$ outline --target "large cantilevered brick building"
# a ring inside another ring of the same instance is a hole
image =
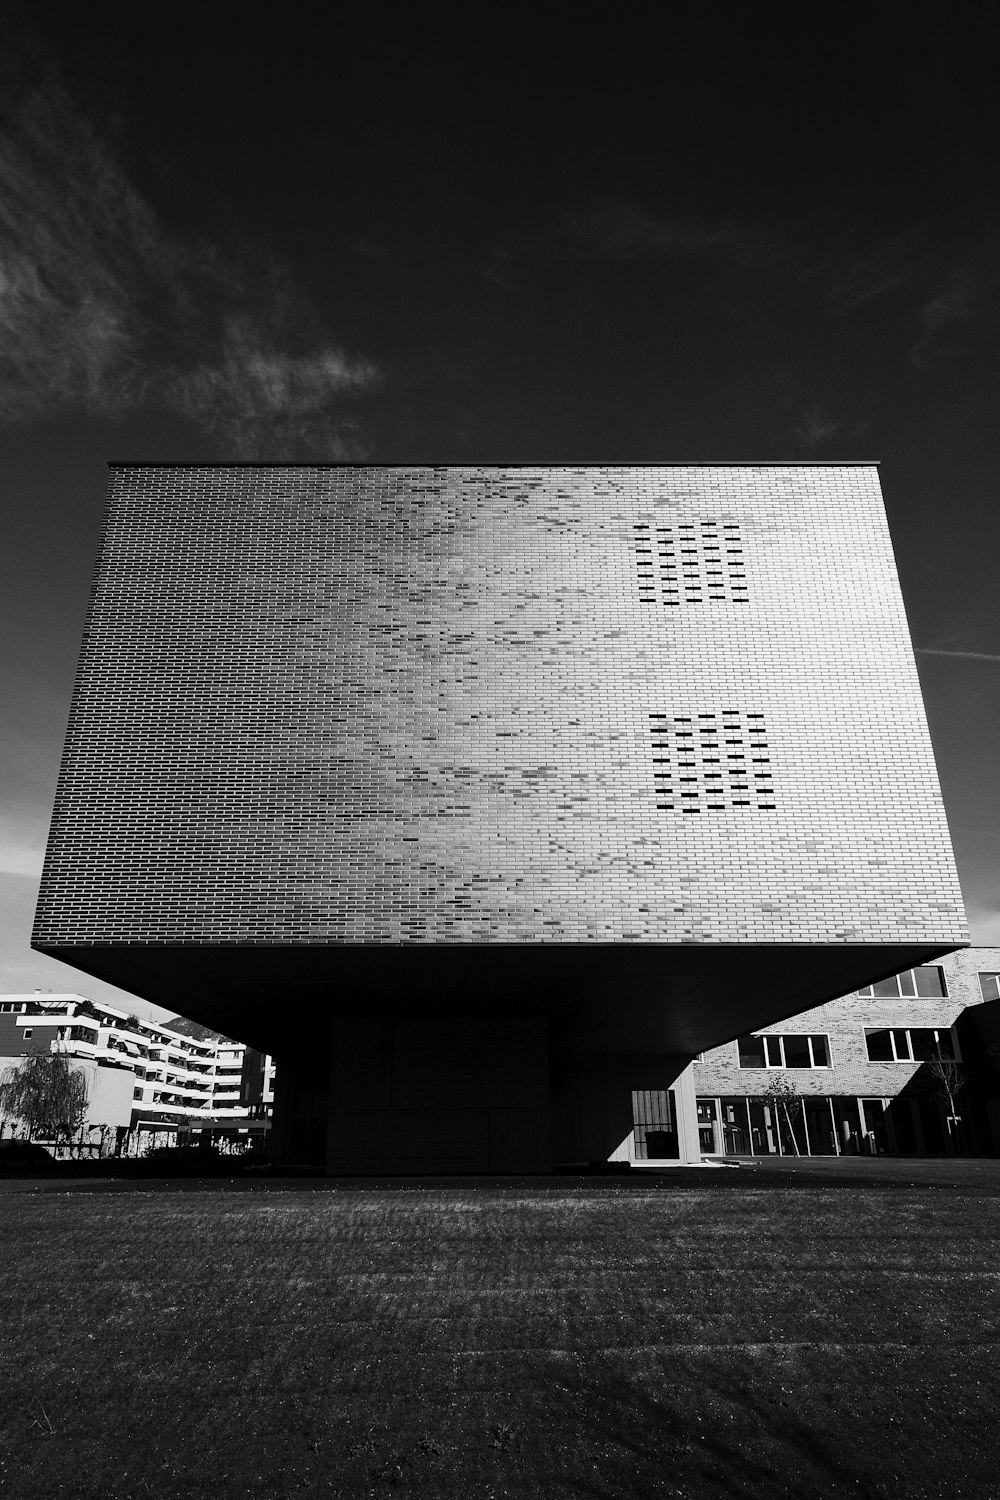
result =
[[[544,1170],[555,1163],[631,1154],[637,1125],[651,1155],[698,1156],[691,1056],[967,943],[964,918],[875,465],[330,466],[121,464],[112,466],[109,502],[57,794],[33,943],[44,952],[276,1055],[275,1142],[286,1160],[322,1156],[331,1170]]]

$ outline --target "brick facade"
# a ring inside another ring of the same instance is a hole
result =
[[[804,1011],[758,1034],[822,1034],[829,1037],[830,1069],[787,1069],[800,1093],[893,1096],[908,1084],[920,1068],[917,1062],[870,1062],[867,1056],[865,1029],[918,1027],[925,1028],[954,1027],[966,1008],[983,1002],[978,976],[980,972],[1000,972],[1000,948],[978,947],[963,949],[935,961],[945,975],[947,997],[879,999],[852,994]],[[738,1095],[759,1091],[755,1086],[766,1082],[771,1070],[749,1070],[740,1067],[738,1041],[733,1041],[703,1054],[694,1063],[695,1087],[701,1095]]]
[[[328,467],[116,465],[37,912],[35,945],[401,943],[962,943],[968,939],[875,466]]]
[[[982,974],[1000,974],[1000,947],[968,947],[938,959],[933,967],[942,973],[946,995],[879,998],[855,992],[805,1011],[753,1034],[762,1036],[815,1035],[826,1037],[828,1068],[741,1067],[739,1039],[701,1054],[694,1062],[694,1086],[701,1100],[759,1098],[775,1077],[790,1081],[799,1095],[814,1100],[856,1101],[862,1099],[891,1101],[928,1095],[926,1069],[918,1058],[876,1061],[869,1059],[866,1033],[873,1030],[949,1030],[955,1052],[980,1099],[973,1101],[967,1093],[961,1108],[979,1121],[974,1138],[967,1133],[963,1149],[1000,1150],[1000,1113],[994,1103],[985,1108],[983,1102],[997,1097],[1000,1075],[984,1055],[982,1027],[959,1025],[962,1020],[983,1018],[1000,1007],[1000,999],[988,1004],[979,979]],[[998,1026],[992,1015],[985,1029],[988,1036]]]

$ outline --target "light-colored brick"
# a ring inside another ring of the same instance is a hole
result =
[[[57,796],[33,942],[39,947],[108,944],[523,943],[811,944],[967,942],[965,922],[875,466],[119,466],[115,468]],[[774,808],[728,778],[720,810],[708,807],[711,756],[703,744],[693,771],[678,764],[677,720],[719,724],[734,709],[750,764],[750,725],[764,726]],[[690,771],[697,815],[658,795],[652,724],[672,725],[674,791]],[[700,601],[667,593],[682,561],[693,563]]]

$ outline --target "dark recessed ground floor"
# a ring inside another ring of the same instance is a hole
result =
[[[78,946],[46,950],[50,955],[272,1055],[277,1064],[271,1149],[277,1163],[323,1161],[330,1173],[549,1172],[557,1165],[614,1159],[699,1161],[702,1151],[690,1062],[695,1054],[951,950],[944,946],[840,944],[408,944],[269,947],[251,944]]]

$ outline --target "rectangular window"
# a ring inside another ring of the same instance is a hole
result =
[[[804,1035],[785,1035],[783,1039],[785,1056],[785,1065],[790,1069],[809,1069],[813,1065],[808,1037]]]
[[[875,983],[872,987],[872,993],[875,998],[891,998],[898,997],[899,993],[899,988],[897,975],[890,978]]]
[[[869,998],[896,998],[901,995],[907,997],[936,998],[948,996],[942,968],[933,964],[906,971],[871,985],[860,988],[856,993]]]
[[[738,1039],[740,1068],[748,1068],[761,1069],[765,1067],[763,1038],[754,1036],[743,1036]]]
[[[866,1029],[865,1034],[868,1058],[871,1061],[892,1061],[896,1059],[893,1049],[891,1032],[887,1029],[870,1030]]]
[[[1000,973],[993,972],[991,973],[979,973],[979,979],[983,1001],[1000,999]]]
[[[912,1032],[914,1055],[917,1061],[930,1061],[938,1056],[936,1034],[933,1029],[925,1028],[914,1028]]]
[[[949,1029],[912,1028],[910,1034],[914,1058],[918,1061],[930,1061],[939,1058],[952,1059],[956,1056],[951,1035]]]
[[[758,1036],[746,1035],[738,1039],[740,1063],[741,1068],[792,1068],[801,1069],[826,1068],[830,1066],[828,1038],[824,1035],[802,1035],[791,1034]]]
[[[926,1062],[937,1058],[954,1059],[956,1055],[953,1038],[950,1029],[917,1028],[865,1030],[865,1035],[869,1061]]]
[[[906,1061],[911,1060],[911,1053],[907,1031],[903,1029],[893,1029],[891,1033],[897,1061]]]
[[[33,1028],[24,1028],[23,1033],[24,1039],[30,1039],[33,1034]]]

